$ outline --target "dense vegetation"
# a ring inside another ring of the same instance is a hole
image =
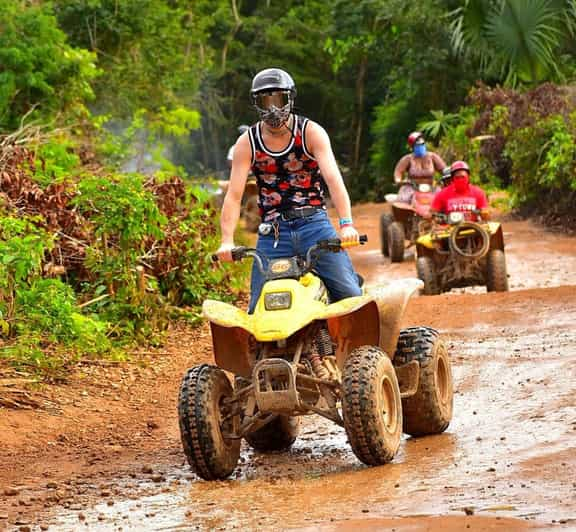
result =
[[[169,316],[194,316],[201,299],[214,290],[225,296],[232,281],[228,271],[214,268],[202,259],[217,243],[215,213],[204,190],[190,185],[224,170],[226,149],[235,140],[237,125],[256,119],[247,97],[252,76],[260,69],[274,65],[290,71],[298,84],[297,109],[327,128],[354,199],[379,199],[390,187],[393,164],[406,151],[406,133],[421,126],[448,161],[463,157],[471,163],[477,178],[493,186],[509,188],[517,207],[552,210],[559,216],[570,212],[576,198],[575,142],[576,138],[575,64],[576,0],[426,0],[416,3],[399,0],[195,0],[61,0],[53,3],[22,0],[0,0],[0,348],[4,358],[57,375],[68,363],[85,354],[120,354],[119,346],[132,340],[154,342]]]

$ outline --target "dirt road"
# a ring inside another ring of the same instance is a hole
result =
[[[240,466],[230,481],[210,483],[198,480],[184,463],[178,436],[175,402],[179,380],[186,366],[210,360],[208,329],[175,331],[163,350],[142,355],[140,363],[125,368],[85,366],[63,390],[39,392],[41,408],[28,412],[0,411],[0,529],[35,530],[48,526],[50,530],[225,530],[351,530],[576,530],[576,239],[545,232],[528,222],[505,222],[511,293],[486,294],[484,289],[467,289],[445,295],[415,298],[408,308],[404,325],[426,324],[442,330],[450,347],[456,391],[453,422],[443,435],[419,439],[405,438],[393,463],[375,469],[362,466],[350,451],[343,429],[324,421],[306,420],[302,434],[290,452],[263,456],[244,448]],[[370,284],[414,275],[414,260],[391,266],[379,253],[377,221],[381,205],[362,205],[354,213],[361,230],[370,234],[369,246],[353,251],[354,263]]]

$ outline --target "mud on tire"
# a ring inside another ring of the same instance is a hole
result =
[[[261,428],[247,435],[245,439],[251,447],[260,452],[278,451],[290,448],[297,438],[300,428],[300,418],[291,416],[278,415],[278,416]]]
[[[505,254],[504,251],[500,249],[493,249],[488,253],[486,267],[487,269],[486,273],[487,289],[488,292],[497,291],[499,292],[504,291],[508,291],[508,283]]]
[[[405,239],[405,235],[404,226],[399,222],[392,222],[388,228],[388,249],[391,262],[402,262],[404,257]]]
[[[452,417],[453,407],[453,385],[450,360],[445,346],[437,331],[427,327],[412,327],[401,330],[393,363],[398,366],[417,360],[420,365],[419,386],[415,395],[402,400],[404,433],[414,436],[420,436],[440,433],[447,429]]]
[[[389,256],[388,241],[388,228],[393,222],[394,220],[391,214],[383,213],[380,218],[380,235],[381,251],[384,256]]]
[[[397,379],[393,366],[388,356],[377,347],[363,346],[353,350],[346,360],[343,370],[342,389],[342,410],[345,429],[354,454],[366,465],[381,465],[392,460],[398,449],[402,432],[402,407]]]
[[[187,460],[196,473],[205,480],[225,479],[235,470],[240,454],[240,439],[226,439],[221,429],[232,430],[235,417],[225,422],[226,408],[224,400],[233,396],[232,386],[224,371],[214,366],[202,365],[188,370],[181,383],[178,406],[179,422],[182,443]]]
[[[417,259],[416,266],[418,278],[424,282],[423,295],[436,295],[441,293],[441,289],[433,260],[430,257],[424,256]]]

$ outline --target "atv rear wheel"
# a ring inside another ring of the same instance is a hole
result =
[[[300,418],[291,416],[279,415],[261,428],[253,432],[246,435],[246,440],[251,447],[258,451],[264,452],[271,451],[278,451],[290,448],[295,441],[299,433],[300,427]]]
[[[447,429],[452,417],[453,407],[453,384],[450,359],[445,346],[437,331],[427,327],[412,327],[401,330],[397,345],[397,348],[393,362],[395,366],[400,366],[415,360],[420,363],[419,384],[416,394],[402,400],[404,432],[413,436],[420,436],[440,433]]]
[[[233,397],[232,386],[224,371],[219,368],[205,364],[189,369],[182,381],[179,396],[178,409],[181,438],[185,454],[190,465],[199,476],[206,480],[225,479],[235,470],[240,454],[240,439],[228,439],[225,433],[236,432],[238,421],[238,416],[229,418],[229,408],[225,401]]]
[[[497,291],[497,292],[508,291],[508,282],[505,255],[503,250],[497,249],[493,249],[488,253],[487,260],[487,273],[486,271],[487,288],[488,292]]]
[[[342,384],[342,411],[345,429],[352,449],[357,458],[367,465],[381,465],[392,460],[399,447],[402,430],[402,406],[397,378],[389,357],[376,346],[362,346],[352,351],[344,364]]]
[[[388,228],[388,251],[391,262],[402,262],[404,257],[405,239],[405,233],[404,226],[399,222],[392,222]]]
[[[423,294],[428,295],[436,295],[441,293],[441,289],[433,260],[430,257],[425,256],[417,258],[416,266],[418,278],[423,281],[424,285]]]
[[[389,226],[393,223],[394,220],[391,214],[383,213],[380,218],[380,235],[381,251],[384,256],[389,256],[388,241],[388,230]]]

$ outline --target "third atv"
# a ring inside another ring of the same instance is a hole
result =
[[[464,220],[464,214],[460,212],[453,212],[448,215],[435,215],[435,222],[429,232],[420,236],[416,244],[416,264],[418,276],[424,283],[423,294],[432,295],[448,291],[452,288],[479,285],[485,285],[488,291],[508,291],[508,283],[502,226],[497,222],[473,222]],[[476,215],[480,216],[480,211],[475,211]]]

